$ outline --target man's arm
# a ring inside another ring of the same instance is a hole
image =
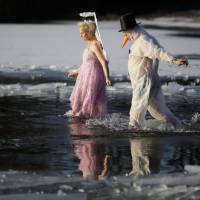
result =
[[[144,38],[143,38],[141,43],[141,47],[144,55],[146,57],[148,57],[152,59],[157,59],[162,61],[167,62],[171,64],[181,65],[185,64],[188,65],[188,62],[186,58],[176,58],[166,51],[163,47],[158,44],[155,44],[153,40],[151,40],[149,41]]]

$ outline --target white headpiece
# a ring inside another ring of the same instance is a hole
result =
[[[100,33],[98,26],[96,14],[95,12],[82,12],[84,13],[80,13],[79,15],[84,18],[85,18],[84,21],[84,22],[88,23],[86,22],[95,22],[96,26],[96,30],[95,34],[98,41],[100,41],[103,48],[103,53],[108,63],[108,57],[106,52],[103,46],[103,44]],[[94,21],[90,20],[86,20],[87,17],[94,17]]]

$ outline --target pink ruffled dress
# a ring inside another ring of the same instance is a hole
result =
[[[107,105],[106,88],[106,84],[105,77],[104,75],[102,66],[99,61],[97,57],[87,48],[86,48],[83,53],[83,60],[82,64],[79,69],[79,73],[74,87],[70,98],[72,108],[72,112],[73,116],[88,117],[102,117],[106,115],[107,113]]]

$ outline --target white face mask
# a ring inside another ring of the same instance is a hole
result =
[[[127,32],[130,34],[129,39],[133,41],[135,41],[141,34],[140,27],[136,27],[136,28],[130,31]]]
[[[128,41],[128,40],[135,41],[142,33],[143,32],[141,28],[139,26],[134,29],[129,31],[127,31],[125,32],[124,37],[122,41],[121,47],[123,48],[126,44]]]

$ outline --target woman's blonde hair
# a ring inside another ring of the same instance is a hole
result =
[[[90,21],[92,22],[89,21],[85,22],[80,22],[78,25],[80,26],[78,27],[84,30],[82,31],[89,32],[93,35],[95,35],[96,30],[96,26],[95,22]]]

